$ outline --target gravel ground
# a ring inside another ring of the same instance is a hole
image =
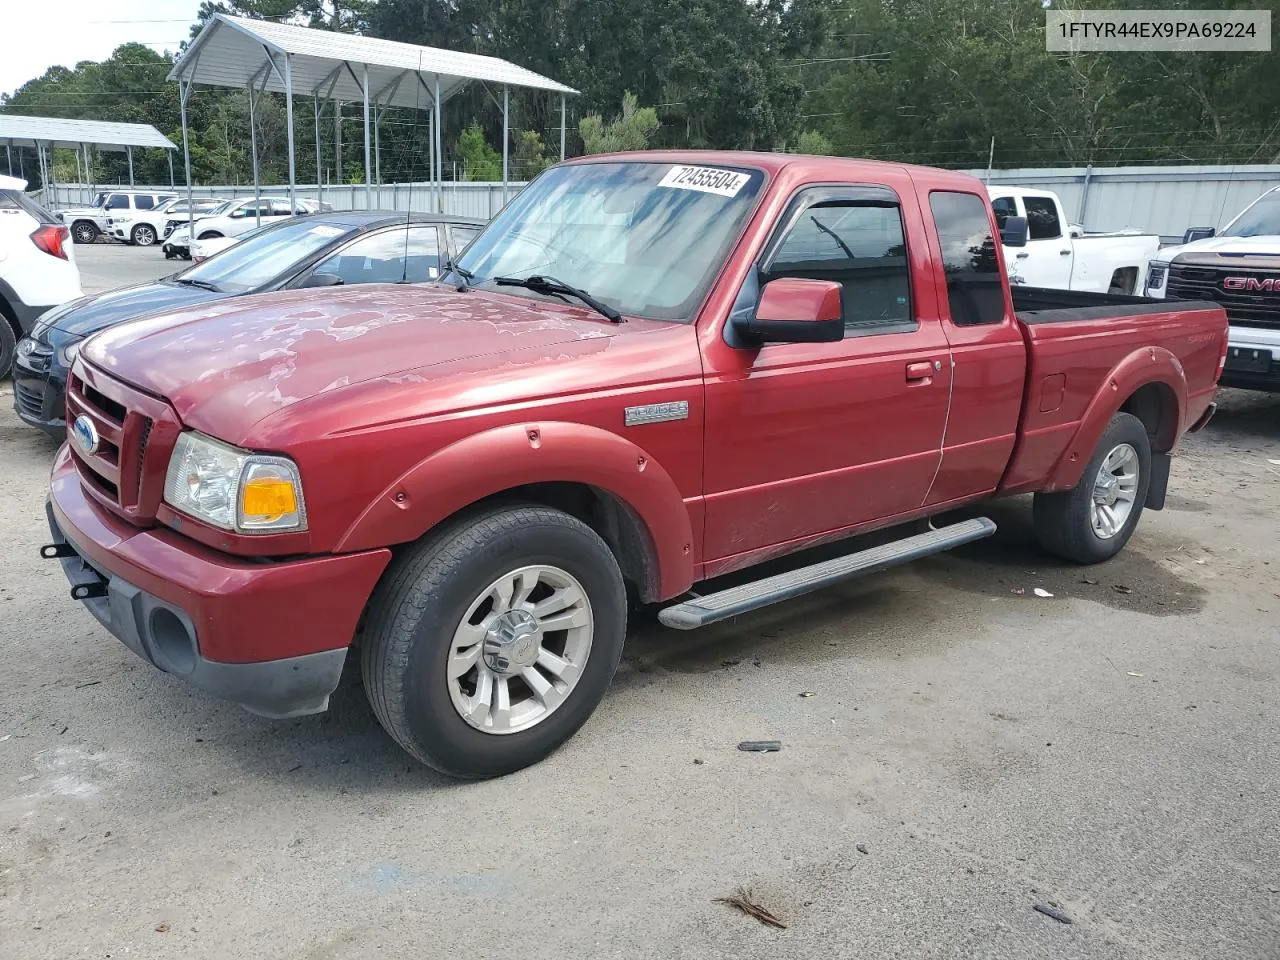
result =
[[[42,502],[53,444],[15,420],[7,382],[0,384],[0,526],[9,536],[0,612],[0,957],[289,958],[420,957],[1027,958],[1271,958],[1280,957],[1280,805],[1277,630],[1280,397],[1225,391],[1218,419],[1175,460],[1168,510],[1147,516],[1125,554],[1088,570],[1051,561],[1031,545],[1024,499],[992,506],[1001,533],[994,540],[689,635],[661,630],[649,616],[634,623],[623,668],[599,712],[567,747],[542,765],[494,782],[457,785],[412,764],[379,729],[350,670],[327,715],[290,722],[265,721],[196,693],[139,661],[70,600],[60,569],[35,554],[46,538]],[[778,931],[714,901],[742,886],[788,925]],[[780,754],[738,753],[742,739],[782,739]],[[1068,926],[1033,909],[1051,902],[1074,922]]]

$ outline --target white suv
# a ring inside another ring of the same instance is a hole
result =
[[[292,215],[288,198],[264,197],[257,201],[250,197],[225,202],[210,214],[202,217],[197,215],[193,220],[194,238],[188,228],[187,217],[182,217],[171,232],[165,233],[163,249],[167,258],[178,257],[191,260],[190,244],[193,238],[204,240],[239,236],[257,227],[260,221],[264,225]],[[320,212],[332,212],[332,205],[308,199],[297,199],[292,209],[293,215],[304,216]],[[168,220],[174,224],[174,217]]]
[[[132,211],[151,210],[178,195],[173,191],[159,192],[118,190],[99,193],[91,206],[69,208],[57,212],[58,218],[69,227],[76,243],[92,243],[102,234],[109,232],[108,218],[123,216]]]
[[[183,197],[170,199],[150,210],[137,209],[107,218],[108,232],[116,239],[130,244],[144,247],[153,245],[165,236],[167,223],[174,218],[185,221],[189,207],[187,198]],[[197,217],[206,215],[223,202],[213,198],[194,198],[190,203],[190,208]]]
[[[0,175],[0,378],[8,373],[14,358],[17,340],[31,330],[37,318],[48,309],[82,296],[80,281],[68,228],[25,195],[26,181]]]

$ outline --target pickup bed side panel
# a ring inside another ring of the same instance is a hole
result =
[[[1182,433],[1204,410],[1214,394],[1225,320],[1218,310],[1144,311],[1128,317],[1115,308],[1090,308],[1020,314],[1029,357],[1025,410],[1017,448],[999,492],[1004,493],[1069,490],[1076,485],[1107,423],[1136,391],[1149,384],[1159,384],[1162,412],[1153,449],[1169,453]]]
[[[687,504],[669,473],[640,446],[608,430],[577,423],[532,420],[524,424],[510,424],[464,438],[422,460],[384,490],[344,536],[337,549],[342,552],[366,549],[365,544],[387,544],[414,540],[455,513],[487,497],[528,484],[555,482],[587,484],[613,495],[637,514],[647,533],[659,576],[658,591],[663,599],[686,591],[693,581],[695,556],[691,513],[700,514],[698,498]]]

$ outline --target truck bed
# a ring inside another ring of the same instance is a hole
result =
[[[1131,384],[1162,380],[1180,401],[1178,422],[1164,423],[1152,447],[1161,453],[1170,448],[1174,439],[1204,412],[1215,391],[1226,328],[1225,311],[1216,303],[1193,301],[1172,302],[1141,297],[1013,285],[1010,293],[1028,351],[1022,418],[1015,452],[1001,487],[1003,493],[1061,489],[1073,487],[1093,445],[1084,441],[1094,418],[1090,407],[1107,396],[1106,383],[1123,398],[1132,392]]]

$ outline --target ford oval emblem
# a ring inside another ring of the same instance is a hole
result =
[[[72,435],[78,447],[87,455],[92,455],[97,452],[99,445],[99,435],[93,422],[87,415],[79,415],[72,425]]]

